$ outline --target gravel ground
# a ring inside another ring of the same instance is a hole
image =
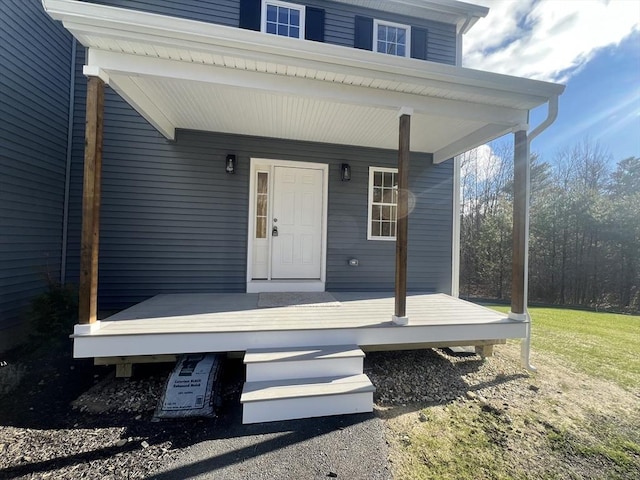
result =
[[[390,479],[391,475],[384,422],[396,406],[442,404],[465,397],[472,388],[488,396],[500,396],[500,389],[519,389],[531,395],[529,378],[514,362],[510,371],[499,370],[476,355],[456,355],[437,350],[369,353],[365,361],[365,371],[377,387],[375,413],[242,426],[239,396],[242,383],[242,363],[238,360],[226,361],[223,378],[223,405],[216,418],[173,421],[151,422],[154,407],[170,367],[157,365],[141,366],[132,380],[115,379],[110,369],[72,360],[66,345],[62,350],[30,355],[22,385],[12,393],[0,397],[0,478],[79,478],[94,479],[147,478],[170,479],[197,478],[253,479],[270,478],[313,478]],[[6,362],[15,365],[20,355]]]

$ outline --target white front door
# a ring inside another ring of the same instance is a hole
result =
[[[326,272],[326,249],[328,170],[328,164],[256,158],[251,158],[251,168],[248,237],[247,292],[252,293],[271,291],[324,291]]]
[[[323,171],[317,169],[275,166],[273,184],[273,204],[271,224],[271,278],[275,280],[282,279],[320,279],[321,271],[322,245]]]

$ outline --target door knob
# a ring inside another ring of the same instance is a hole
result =
[[[278,235],[278,230],[277,226],[274,226],[272,230],[272,235],[273,237],[277,237]]]

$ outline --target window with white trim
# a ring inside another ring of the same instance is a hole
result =
[[[397,176],[398,170],[394,168],[376,167],[369,167],[368,223],[368,240],[396,240],[397,216],[397,201],[398,195]]]
[[[411,35],[410,26],[383,21],[375,19],[373,35],[374,51],[381,53],[403,57],[408,57],[410,52],[410,39]]]
[[[267,0],[263,0],[262,7],[262,17],[261,31],[272,34],[293,38],[304,39],[305,17],[305,6],[286,2]]]

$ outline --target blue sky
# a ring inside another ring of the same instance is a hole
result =
[[[613,163],[630,156],[640,156],[640,0],[474,0],[490,8],[489,15],[477,23],[465,38],[464,66],[566,84],[566,90],[560,98],[559,116],[555,123],[532,143],[532,150],[540,154],[545,161],[552,161],[558,151],[570,147],[587,138],[609,151]],[[546,106],[532,112],[530,123],[532,129],[546,117]]]

